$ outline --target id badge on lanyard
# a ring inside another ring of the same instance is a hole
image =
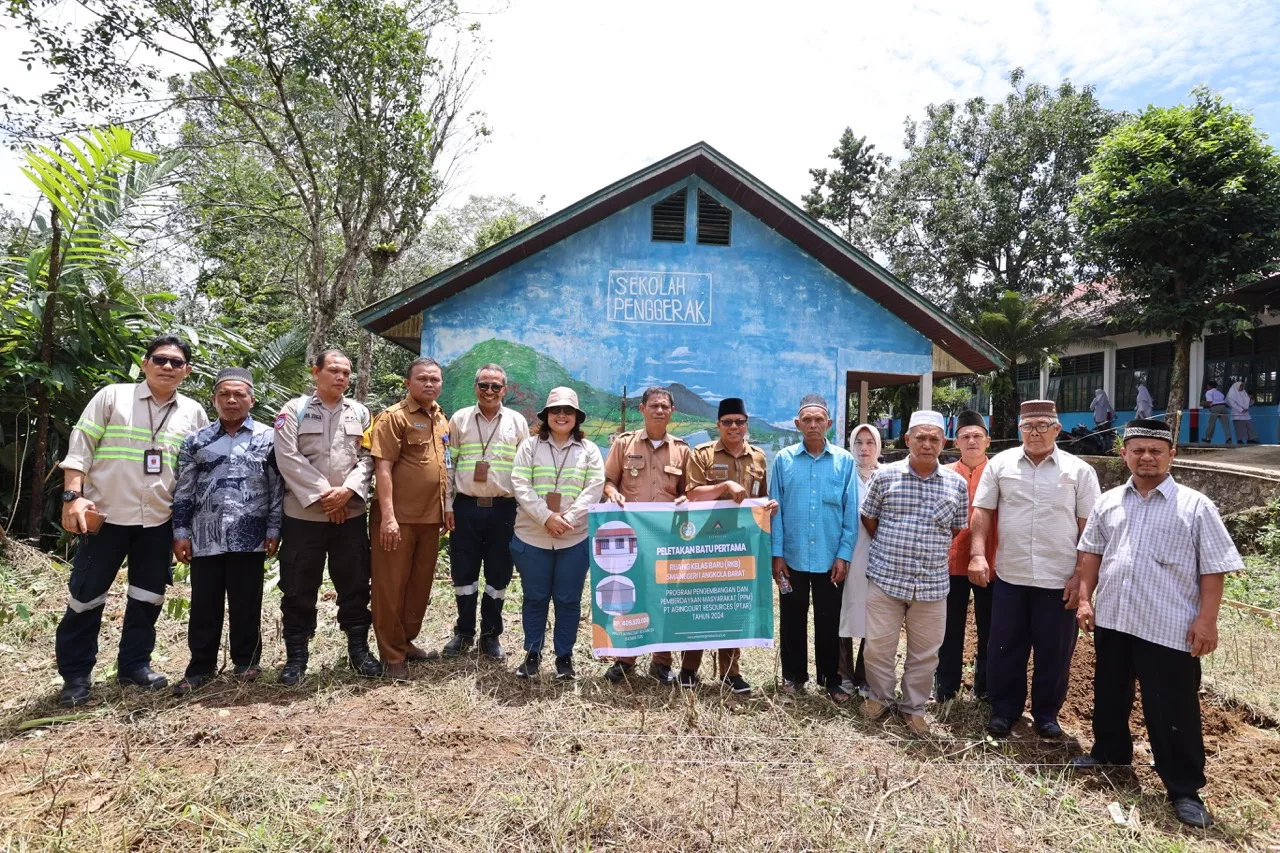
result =
[[[143,461],[144,475],[151,476],[162,474],[163,456],[161,449],[153,447],[144,451]],[[154,443],[173,410],[177,408],[176,402],[165,407],[164,414],[158,427],[154,424],[153,411],[149,397],[146,401],[148,410],[149,422],[151,429],[151,439]]]
[[[162,452],[158,449],[149,449],[144,452],[143,463],[144,461],[144,474],[149,475],[159,475],[162,471]]]

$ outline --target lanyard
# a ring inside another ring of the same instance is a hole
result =
[[[555,479],[555,483],[553,487],[553,491],[558,491],[561,474],[572,449],[572,443],[565,446],[565,452],[564,456],[556,470]],[[556,449],[549,439],[548,443],[553,463],[555,462]]]
[[[502,412],[500,408],[495,420],[488,439],[484,439],[480,425],[481,414],[478,408],[475,421],[477,436],[481,441],[482,446],[480,456],[482,460],[487,459],[487,450],[501,424]]]
[[[169,416],[176,407],[176,400],[164,405],[162,408],[164,414],[158,427],[154,425],[153,409],[151,403],[151,398],[146,398],[149,420],[149,424],[151,427],[151,442],[153,446],[156,442],[157,436],[164,426]]]

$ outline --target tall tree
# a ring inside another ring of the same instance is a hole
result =
[[[865,136],[856,137],[851,128],[846,127],[829,158],[837,162],[833,168],[815,168],[809,170],[815,186],[801,199],[807,214],[831,226],[848,242],[861,249],[868,250],[873,208],[881,182],[890,162],[887,155],[875,153],[875,146],[867,143]]]
[[[977,302],[967,313],[965,320],[971,328],[1000,351],[1007,358],[1007,365],[990,374],[989,383],[992,400],[991,435],[997,438],[1014,437],[1021,400],[1017,389],[1016,372],[1019,363],[1031,363],[1040,368],[1063,353],[1071,344],[1095,338],[1080,320],[1063,317],[1061,301],[1049,296],[1029,298],[1012,291],[1007,291],[996,298]]]
[[[1177,431],[1185,399],[1191,341],[1199,337],[1207,326],[1245,317],[1248,313],[1230,301],[1231,291],[1275,267],[1280,254],[1280,158],[1254,127],[1251,116],[1232,107],[1204,86],[1192,91],[1193,104],[1148,108],[1130,122],[1114,130],[1102,142],[1072,204],[1088,253],[1124,296],[1111,308],[1114,322],[1151,335],[1174,335],[1175,355],[1167,407]]]
[[[891,270],[940,305],[960,307],[1010,291],[1029,296],[1066,291],[1079,277],[1073,254],[1077,240],[1067,208],[1098,141],[1118,123],[1120,117],[1099,105],[1091,87],[1077,88],[1066,80],[1055,89],[1036,83],[1026,83],[1021,68],[1010,73],[1012,91],[1003,101],[992,103],[983,98],[928,106],[924,121],[906,121],[905,157],[889,174],[873,226],[876,243],[886,253]]]

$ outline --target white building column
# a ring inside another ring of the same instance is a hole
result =
[[[920,375],[919,408],[922,410],[927,410],[932,408],[932,396],[933,370]]]
[[[1047,363],[1041,368],[1040,375],[1038,399],[1046,399],[1050,373],[1050,369]]]
[[[1188,387],[1186,391],[1187,409],[1198,407],[1200,400],[1200,390],[1203,386],[1205,369],[1204,346],[1203,338],[1191,341],[1189,354],[1188,377]],[[1156,401],[1157,408],[1167,405],[1167,401]]]
[[[1115,397],[1116,347],[1109,347],[1104,350],[1103,389],[1108,399],[1112,402],[1113,411],[1120,411],[1128,408],[1130,401],[1117,401]]]

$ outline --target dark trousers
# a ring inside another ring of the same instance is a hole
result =
[[[340,524],[296,519],[285,515],[282,526],[279,587],[281,591],[282,634],[286,638],[313,637],[316,626],[316,603],[327,557],[330,577],[337,593],[337,620],[342,631],[368,630],[371,625],[370,602],[370,556],[366,517],[361,515]]]
[[[794,591],[780,596],[780,655],[783,678],[797,685],[804,685],[808,679],[808,617],[810,601],[812,599],[814,618],[814,644],[817,684],[828,687],[839,686],[839,621],[843,584],[833,584],[828,572],[814,573],[793,570],[788,573]]]
[[[224,604],[228,615],[230,656],[235,667],[258,665],[261,651],[261,609],[263,593],[265,552],[232,552],[209,556],[193,558],[191,566],[191,600],[188,640],[191,656],[185,673],[186,677],[211,675],[215,672],[222,635]]]
[[[503,632],[502,612],[506,589],[512,577],[513,567],[510,546],[513,536],[517,505],[515,499],[494,499],[492,506],[482,507],[470,495],[454,494],[455,529],[450,536],[450,570],[457,610],[454,634],[475,638],[477,599],[480,603],[480,632],[482,636],[498,636]],[[485,586],[484,595],[480,595],[479,582],[483,565]]]
[[[80,536],[69,582],[70,601],[56,631],[55,652],[58,669],[64,679],[89,677],[96,662],[102,614],[109,589],[126,558],[128,562],[128,591],[117,661],[118,673],[130,673],[149,663],[155,644],[155,624],[160,613],[167,585],[171,582],[172,524],[168,521],[158,527],[126,526],[104,523],[99,534]]]
[[[975,659],[974,694],[980,698],[987,696],[987,651],[990,629],[993,591],[991,586],[981,587],[971,584],[967,576],[950,576],[950,589],[947,600],[946,631],[939,652],[939,661],[935,676],[935,699],[946,702],[960,692],[963,664],[964,644],[970,595],[972,591],[977,638],[977,647]]]
[[[1206,781],[1204,774],[1205,759],[1198,694],[1201,677],[1200,661],[1188,653],[1152,643],[1126,633],[1099,627],[1095,631],[1096,668],[1094,678],[1093,757],[1110,764],[1127,765],[1132,761],[1133,741],[1128,722],[1135,694],[1135,679],[1141,687],[1143,715],[1157,771],[1170,797],[1196,797]]]
[[[838,671],[841,678],[849,681],[856,687],[862,687],[866,685],[865,664],[864,656],[866,643],[865,638],[860,639],[856,654],[850,637],[840,637],[839,643],[840,655]]]
[[[1011,584],[997,578],[993,586],[988,671],[988,686],[993,715],[1015,720],[1022,714],[1027,698],[1027,665],[1034,650],[1034,670],[1031,685],[1031,708],[1033,720],[1038,724],[1055,721],[1067,695],[1070,665],[1077,638],[1075,611],[1064,609],[1063,591]]]
[[[542,653],[545,642],[548,612],[554,601],[555,622],[553,632],[553,649],[557,657],[571,655],[581,619],[582,593],[589,569],[587,539],[567,548],[551,550],[535,547],[513,536],[509,545],[513,560],[521,576],[523,593],[522,618],[525,652]]]

